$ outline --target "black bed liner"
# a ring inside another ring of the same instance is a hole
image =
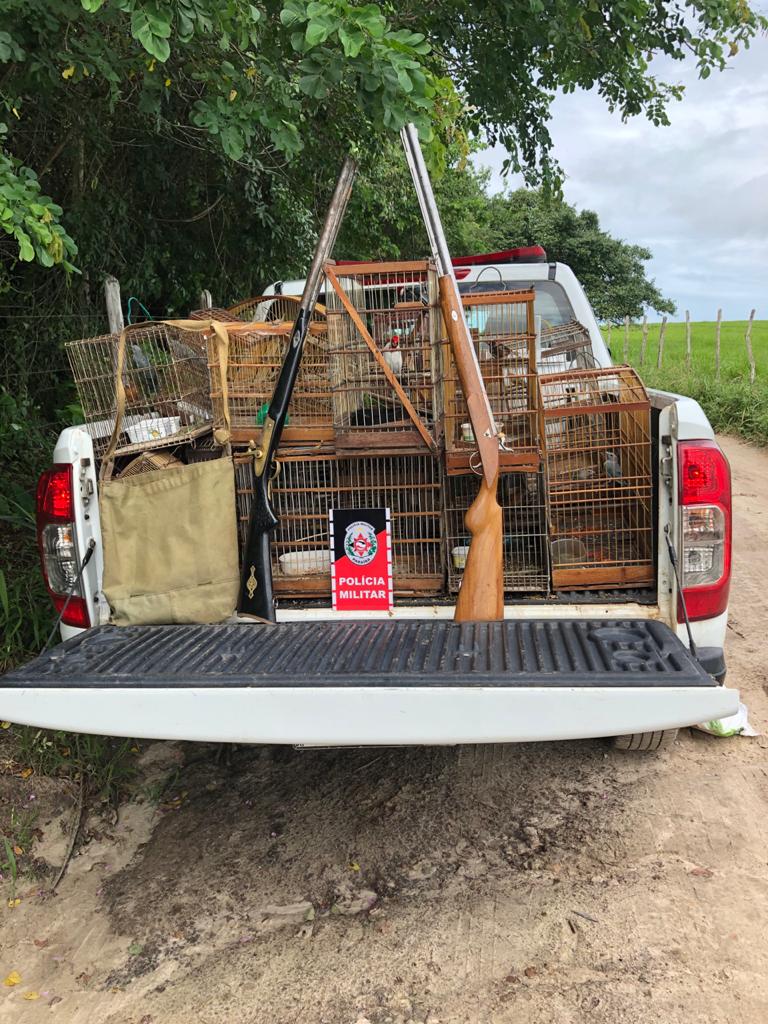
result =
[[[1,678],[0,687],[258,687],[393,686],[440,687],[462,686],[637,687],[704,686],[716,684],[666,625],[652,620],[535,619],[461,624],[446,620],[317,621],[268,624],[105,626],[88,630]]]

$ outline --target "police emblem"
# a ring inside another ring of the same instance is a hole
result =
[[[378,548],[377,534],[371,524],[361,521],[356,521],[348,526],[345,532],[344,549],[347,556],[355,565],[362,566],[370,564],[376,556]]]

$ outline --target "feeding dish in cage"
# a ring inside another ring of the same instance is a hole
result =
[[[181,424],[181,417],[155,417],[139,421],[127,426],[126,431],[132,444],[155,441],[173,436],[179,432]]]
[[[278,560],[281,572],[286,576],[298,577],[308,574],[330,573],[330,552],[326,549],[317,549],[292,552],[289,552],[279,556]]]

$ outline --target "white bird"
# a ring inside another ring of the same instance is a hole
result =
[[[614,478],[620,478],[623,476],[620,462],[614,451],[608,451],[603,465],[606,476]]]
[[[403,356],[400,350],[400,336],[398,332],[393,332],[383,345],[381,350],[384,358],[390,368],[395,375],[399,376],[402,371],[403,363]]]

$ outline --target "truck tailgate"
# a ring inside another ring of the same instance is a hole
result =
[[[671,728],[727,715],[736,711],[738,694],[717,685],[666,625],[653,620],[594,620],[552,619],[474,623],[393,620],[111,627],[91,629],[0,679],[0,717],[45,727],[129,736],[244,742],[345,744],[495,742],[611,735]]]

